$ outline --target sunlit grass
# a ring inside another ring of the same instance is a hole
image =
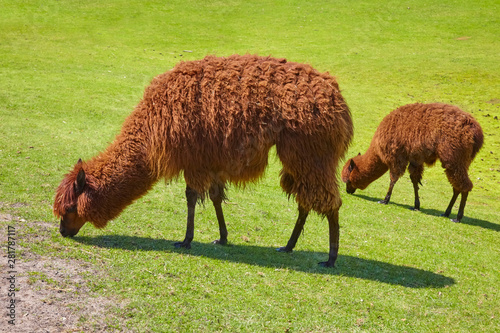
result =
[[[120,298],[125,305],[106,314],[117,330],[127,327],[136,331],[339,331],[499,331],[499,255],[498,244],[500,197],[499,43],[498,4],[494,1],[469,2],[465,1],[352,2],[248,1],[217,2],[173,1],[138,1],[76,2],[42,1],[16,2],[0,1],[0,210],[33,221],[48,221],[55,225],[48,240],[22,244],[40,255],[85,259],[104,274],[86,277],[95,295]],[[421,193],[421,212],[412,212],[413,190],[407,174],[396,185],[389,206],[376,204],[387,192],[388,174],[355,195],[342,194],[340,253],[335,270],[318,267],[317,262],[326,260],[328,248],[328,223],[312,213],[293,254],[276,253],[275,248],[286,244],[296,219],[296,204],[282,193],[279,183],[279,161],[273,157],[263,180],[244,189],[228,188],[229,201],[223,206],[228,225],[230,246],[221,247],[210,244],[219,234],[211,202],[197,208],[192,250],[176,250],[172,244],[185,236],[186,207],[183,182],[160,183],[101,231],[87,224],[73,240],[60,237],[51,209],[54,191],[63,176],[79,158],[89,159],[111,142],[152,77],[167,70],[181,60],[203,58],[206,54],[227,55],[235,53],[256,53],[305,62],[336,76],[352,112],[356,132],[348,156],[365,151],[379,122],[391,110],[406,103],[436,101],[456,104],[476,117],[485,131],[485,144],[469,171],[475,186],[469,197],[463,221],[458,225],[438,216],[445,210],[453,190],[439,164],[425,171]]]

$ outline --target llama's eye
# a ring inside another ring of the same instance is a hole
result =
[[[77,208],[77,207],[78,206],[74,205],[70,207],[66,210],[66,213],[72,213],[76,212]]]

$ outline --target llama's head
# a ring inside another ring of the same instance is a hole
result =
[[[361,172],[359,167],[362,162],[362,155],[359,153],[358,155],[348,160],[344,166],[341,175],[342,180],[346,185],[346,189],[347,193],[351,194],[355,193],[356,189],[364,190],[372,181],[367,175],[365,172]]]
[[[85,224],[86,220],[82,213],[82,200],[85,195],[86,185],[86,176],[83,167],[83,162],[79,160],[73,171],[67,174],[57,189],[54,204],[53,211],[56,216],[60,218],[60,232],[62,236],[67,237],[67,236],[71,237],[77,234],[81,227]]]
[[[350,158],[346,163],[343,168],[341,175],[342,181],[347,184],[346,185],[346,189],[347,193],[352,194],[356,191],[357,187],[355,187],[352,181],[353,175],[352,176],[353,172],[354,174],[358,172],[354,159],[355,158]]]

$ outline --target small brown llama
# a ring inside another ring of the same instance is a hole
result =
[[[338,254],[339,240],[338,213],[341,203],[336,172],[339,159],[344,156],[353,135],[353,127],[350,112],[341,94],[336,80],[327,73],[320,73],[308,65],[267,57],[233,55],[227,58],[210,56],[198,61],[181,62],[171,70],[156,77],[146,89],[142,100],[123,124],[121,132],[106,150],[85,163],[80,160],[57,188],[53,211],[60,219],[60,234],[73,237],[88,220],[97,228],[102,228],[128,205],[144,194],[160,179],[170,180],[182,174],[185,180],[188,212],[185,240],[174,244],[178,247],[190,248],[194,235],[194,219],[196,202],[208,195],[214,204],[221,238],[215,243],[226,244],[228,234],[221,205],[227,183],[239,185],[256,181],[261,177],[268,163],[268,152],[274,144],[283,166],[281,173],[281,186],[286,193],[295,197],[298,204],[299,215],[288,243],[278,251],[291,252],[303,229],[309,211],[313,210],[327,217],[329,225],[330,248],[328,261],[319,264],[333,268]]]
[[[472,116],[455,106],[440,103],[428,104],[415,103],[403,106],[393,111],[384,118],[378,127],[366,153],[349,159],[342,170],[342,179],[346,184],[346,191],[351,194],[357,189],[364,189],[371,183],[380,177],[388,170],[390,171],[390,185],[385,199],[378,202],[384,204],[389,202],[393,188],[398,179],[403,175],[407,166],[413,184],[415,198],[413,210],[420,210],[420,202],[418,192],[423,173],[424,164],[431,166],[439,159],[453,188],[453,195],[447,208],[442,216],[448,217],[459,194],[461,194],[461,201],[456,219],[451,220],[458,223],[462,218],[468,195],[473,186],[467,172],[470,165],[483,143],[483,134],[480,125]]]

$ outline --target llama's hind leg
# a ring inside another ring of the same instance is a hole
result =
[[[331,213],[326,215],[329,223],[329,241],[330,245],[329,256],[328,261],[317,263],[321,266],[326,267],[334,267],[338,255],[339,243],[339,217],[338,208]],[[284,252],[292,252],[302,231],[309,212],[309,211],[305,209],[299,205],[299,215],[294,228],[291,236],[286,246],[278,248],[277,251]]]
[[[452,219],[453,222],[460,222],[463,217],[464,213],[464,210],[466,203],[468,195],[468,192],[462,192],[461,195],[461,200],[458,212],[456,219]]]
[[[214,244],[227,245],[227,236],[228,234],[221,204],[225,198],[225,192],[224,194],[225,186],[222,184],[213,184],[210,189],[209,192],[210,199],[212,200],[215,209],[218,222],[219,225],[220,237],[218,240],[213,241]]]
[[[448,206],[446,210],[441,216],[445,217],[449,217],[449,216],[458,196],[460,192],[458,190],[454,189],[453,190],[453,195]]]
[[[415,198],[413,211],[414,210],[419,210],[420,208],[420,203],[418,191],[419,191],[419,184],[422,185],[421,181],[424,168],[423,165],[416,165],[412,163],[410,163],[408,167],[408,170],[410,174],[410,178],[412,182],[414,189],[414,194]]]
[[[463,217],[464,213],[464,210],[468,196],[468,192],[462,192],[461,195],[461,200],[458,211],[457,216],[455,219],[451,219],[451,221],[456,222],[460,222]],[[454,192],[449,204],[446,210],[441,216],[448,217],[451,213],[451,211],[460,193],[458,190],[454,189]]]
[[[442,216],[449,217],[452,209],[459,194],[461,194],[461,200],[458,212],[456,219],[452,219],[453,222],[458,222],[462,219],[464,214],[464,210],[468,196],[468,194],[473,187],[473,185],[467,173],[467,166],[454,167],[450,167],[448,163],[442,163],[445,168],[445,172],[449,181],[453,187],[453,195],[447,208],[445,212]]]
[[[187,221],[187,225],[185,239],[181,242],[177,242],[173,244],[177,248],[181,248],[191,249],[191,243],[193,239],[194,235],[194,220],[196,203],[199,196],[198,192],[188,186],[187,186],[185,191],[186,195],[188,211]]]
[[[292,232],[292,234],[286,246],[278,248],[277,251],[284,252],[292,252],[296,244],[299,237],[303,230],[304,225],[308,215],[309,211],[305,209],[299,205],[298,210],[299,210],[299,214],[294,228]]]

